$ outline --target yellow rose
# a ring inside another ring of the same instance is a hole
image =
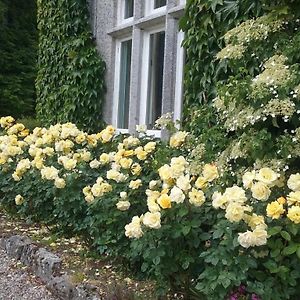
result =
[[[296,204],[294,205],[300,205],[300,191],[295,191],[297,192],[290,192],[288,196],[287,197],[287,201],[289,206]]]
[[[118,210],[124,211],[128,210],[130,206],[130,202],[128,201],[119,201],[116,205]]]
[[[148,212],[143,216],[142,220],[143,224],[148,227],[154,229],[159,229],[161,226],[161,216],[160,212],[156,212],[152,213],[153,212]]]
[[[142,171],[142,167],[139,165],[141,164],[135,163],[133,165],[132,163],[131,169],[131,173],[134,175],[138,175],[136,176],[140,175],[141,171]]]
[[[148,198],[147,201],[148,210],[153,213],[155,212],[159,212],[161,210],[159,205],[158,205],[154,199],[150,198]]]
[[[203,177],[198,177],[195,183],[195,185],[198,189],[202,189],[206,187],[207,185],[207,180]]]
[[[181,190],[186,191],[190,189],[191,187],[190,183],[190,179],[189,175],[183,175],[181,176],[177,179],[176,184]]]
[[[185,195],[181,189],[176,186],[174,186],[171,190],[170,197],[172,202],[180,203],[184,203],[183,202],[185,198]],[[163,192],[162,193],[163,195]]]
[[[193,188],[191,192],[189,192],[189,202],[194,205],[197,206],[201,206],[205,201],[205,197],[204,193],[200,190]]]
[[[172,148],[177,148],[181,146],[184,142],[188,133],[183,131],[179,131],[177,132],[171,136],[170,141],[169,143]]]
[[[121,158],[119,162],[119,163],[123,169],[129,169],[131,166],[133,162],[133,160],[129,158]]]
[[[110,158],[109,154],[105,153],[102,153],[99,158],[99,160],[102,164],[106,164],[110,162]]]
[[[263,168],[259,170],[258,174],[257,174],[255,179],[271,187],[275,185],[276,182],[280,176],[280,175],[272,170],[273,169],[267,168]]]
[[[22,205],[24,202],[24,198],[19,194],[15,197],[15,201],[16,205]]]
[[[214,192],[212,196],[212,206],[216,209],[220,208],[225,209],[227,204],[229,201],[228,197],[227,197],[219,192]]]
[[[58,178],[55,178],[54,184],[57,188],[61,189],[65,187],[66,185],[66,183],[64,179],[62,178],[56,177]]]
[[[291,190],[296,191],[300,191],[300,174],[298,173],[294,174],[292,174],[289,178],[287,182],[287,185]]]
[[[129,237],[130,238],[140,238],[143,234],[143,232],[141,228],[141,220],[138,216],[134,216],[136,217],[133,217],[131,223],[127,224],[125,227],[125,236]]]
[[[158,169],[159,175],[162,180],[165,181],[169,180],[171,177],[172,171],[170,166],[166,164],[164,165]]]
[[[123,154],[124,157],[129,157],[134,155],[134,150],[130,149],[132,150],[125,150]]]
[[[43,179],[51,180],[55,180],[58,175],[59,171],[54,167],[53,166],[49,167],[45,167],[41,169],[41,175]]]
[[[86,139],[86,135],[83,133],[79,134],[77,137],[76,135],[75,142],[78,144],[82,144]]]
[[[251,190],[253,198],[257,199],[258,200],[264,201],[268,200],[269,197],[271,192],[268,186],[264,183],[259,181],[252,185]]]
[[[251,228],[253,230],[258,227],[262,228],[266,228],[266,226],[265,221],[263,216],[258,215],[254,213],[250,216],[248,215],[244,215],[244,219],[246,222]]]
[[[300,224],[300,206],[293,206],[288,209],[288,212],[287,216],[290,220],[296,224]]]
[[[212,164],[205,164],[203,169],[202,174],[206,181],[210,182],[219,177],[218,170],[216,166]]]
[[[164,209],[171,208],[171,199],[167,194],[163,194],[158,198],[157,203]]]
[[[156,146],[156,142],[149,142],[144,146],[144,150],[148,153],[150,153],[154,151]]]
[[[252,231],[254,232],[248,231],[243,233],[239,233],[238,241],[241,246],[245,248],[249,248],[249,247],[265,245],[267,242],[267,232],[265,229],[259,228],[257,228]]]
[[[245,209],[241,204],[233,202],[230,202],[227,207],[225,217],[231,222],[238,222],[243,219]]]
[[[129,184],[129,188],[133,189],[137,189],[142,185],[142,181],[139,179],[135,180],[131,180]]]
[[[255,179],[256,174],[254,170],[250,172],[246,172],[243,176],[242,179],[244,188],[247,189],[251,188],[253,184],[253,180]]]
[[[276,201],[273,201],[267,205],[266,212],[267,212],[267,216],[272,218],[273,219],[279,219],[281,215],[285,212],[285,208],[284,210],[283,205]]]
[[[145,151],[144,151],[142,147],[139,147],[135,149],[135,154],[139,160],[145,160],[147,157],[148,153]]]

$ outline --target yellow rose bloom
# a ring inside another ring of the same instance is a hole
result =
[[[158,169],[159,175],[161,179],[161,180],[166,181],[170,179],[171,177],[172,171],[170,166],[166,164],[164,165]]]
[[[290,220],[296,224],[300,224],[300,206],[293,206],[288,209],[288,212],[287,216]]]
[[[184,142],[188,133],[183,131],[179,131],[177,132],[171,136],[170,141],[169,143],[172,148],[177,148],[181,146]]]
[[[232,202],[230,202],[227,207],[225,217],[231,222],[238,222],[243,219],[245,208],[245,207],[238,203]]]
[[[195,183],[195,185],[198,189],[202,189],[206,187],[207,186],[207,182],[206,178],[202,177],[198,177]]]
[[[141,164],[135,163],[133,165],[132,163],[131,169],[131,173],[134,175],[138,175],[136,176],[140,175],[141,171],[142,171],[142,167],[139,165]]]
[[[294,205],[300,205],[300,191],[295,191],[297,192],[290,192],[288,196],[287,197],[287,201],[289,206]]]
[[[268,186],[264,183],[259,181],[252,185],[251,190],[253,198],[257,199],[258,200],[264,201],[268,200],[269,197],[271,192]]]
[[[131,166],[133,162],[133,160],[129,158],[121,158],[119,162],[119,163],[123,169],[129,169]]]
[[[130,149],[132,150],[125,150],[123,154],[124,157],[129,157],[134,155],[134,150]]]
[[[102,153],[99,158],[99,160],[102,164],[106,164],[110,162],[110,158],[109,154],[105,153]]]
[[[135,180],[131,180],[129,184],[129,188],[133,189],[137,189],[142,185],[142,181],[139,179]]]
[[[267,212],[267,216],[272,218],[273,219],[279,219],[281,215],[285,212],[285,208],[284,210],[282,203],[281,205],[278,201],[273,201],[267,205],[266,212]]]
[[[205,164],[203,170],[202,174],[205,180],[209,182],[210,182],[219,177],[219,175],[218,170],[216,166],[212,164]]]
[[[171,208],[171,199],[167,194],[163,194],[158,198],[157,203],[164,209]]]
[[[19,194],[15,197],[15,201],[16,205],[22,205],[24,202],[24,198]]]
[[[144,150],[148,153],[150,153],[154,151],[156,146],[156,142],[149,142],[144,146]]]
[[[66,185],[66,183],[64,179],[62,178],[57,177],[56,179],[55,177],[54,186],[55,184],[56,188],[61,189],[65,187]]]
[[[144,151],[142,147],[139,147],[135,149],[135,154],[139,160],[145,160],[147,157],[148,153],[145,151]]]
[[[201,206],[205,201],[205,197],[204,193],[200,190],[198,190],[194,188],[192,188],[192,191],[188,193],[189,197],[189,202],[194,205],[197,206]]]
[[[258,174],[257,174],[255,179],[266,184],[267,185],[271,187],[275,185],[276,182],[280,176],[280,175],[272,170],[273,169],[267,168],[263,168],[259,170]]]

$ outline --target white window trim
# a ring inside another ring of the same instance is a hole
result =
[[[113,99],[112,118],[112,125],[116,128],[118,132],[124,133],[128,133],[128,129],[123,129],[117,128],[118,118],[118,111],[119,97],[120,81],[120,77],[121,57],[121,48],[122,42],[132,40],[132,36],[128,36],[121,39],[116,40],[116,48],[115,46],[116,51],[115,56],[115,68],[114,89]]]
[[[151,34],[157,33],[158,32],[165,31],[165,26],[160,25],[159,27],[155,27],[149,30],[144,32],[143,41],[142,65],[141,91],[140,103],[140,107],[139,124],[146,124],[147,116],[147,106],[148,96],[149,72],[150,38]],[[156,136],[156,137],[160,137],[161,135],[161,131],[159,130],[147,130],[148,134],[152,134]]]
[[[182,43],[184,39],[184,33],[183,31],[179,31],[177,35],[177,44],[176,65],[176,76],[175,91],[174,108],[174,112],[173,119],[175,123],[178,119],[179,121],[181,120],[183,101],[183,82],[184,66],[185,52],[183,46],[182,48]]]
[[[118,25],[128,24],[129,23],[133,22],[134,18],[133,16],[129,18],[124,19],[125,7],[125,0],[120,0],[118,1],[117,16],[117,21]]]
[[[166,11],[166,5],[158,8],[154,8],[155,2],[155,0],[145,0],[145,15],[147,16],[155,13],[164,12]]]

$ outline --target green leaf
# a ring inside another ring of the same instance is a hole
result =
[[[282,228],[282,226],[275,226],[268,229],[268,235],[272,236],[277,234],[281,232]]]
[[[283,249],[282,254],[285,255],[290,255],[296,252],[299,246],[296,244],[292,244],[294,245],[291,245]]]
[[[280,233],[283,238],[288,241],[292,240],[291,239],[291,238],[290,234],[286,231],[281,231]]]

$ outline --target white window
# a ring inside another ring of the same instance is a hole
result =
[[[128,129],[129,123],[130,84],[131,72],[132,45],[132,38],[128,38],[126,39],[117,41],[116,46],[116,56],[115,79],[115,87],[113,111],[114,118],[113,122],[115,126],[119,129]]]
[[[134,10],[134,0],[119,0],[118,5],[118,22],[120,23],[129,22],[133,20]]]
[[[157,12],[164,11],[166,10],[166,6],[167,2],[166,0],[145,0],[145,11],[146,15],[152,14]]]
[[[162,112],[162,103],[163,81],[163,68],[164,64],[165,42],[165,31],[161,28],[155,30],[149,31],[144,34],[144,46],[142,76],[142,81],[140,117],[140,123],[147,125],[148,129],[153,129],[155,121],[161,116]]]

